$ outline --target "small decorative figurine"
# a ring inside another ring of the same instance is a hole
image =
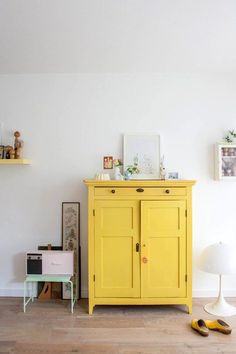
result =
[[[13,147],[11,147],[10,151],[9,149],[10,159],[15,159],[15,151]]]
[[[14,145],[15,153],[15,159],[21,159],[22,157],[22,152],[24,143],[23,140],[20,139],[20,133],[21,132],[17,131],[14,133],[15,139]]]
[[[164,154],[161,159],[160,166],[160,178],[161,180],[165,180],[166,176],[166,171],[164,165]]]
[[[115,159],[113,160],[114,170],[114,176],[115,180],[123,180],[124,178],[121,173],[120,168],[122,165],[122,163],[120,159]]]

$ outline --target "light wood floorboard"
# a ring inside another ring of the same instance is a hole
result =
[[[57,300],[49,302],[36,301],[28,306],[25,315],[22,310],[22,298],[0,298],[0,353],[26,353],[41,354],[56,353],[60,354],[71,353],[112,354],[163,354],[190,354],[207,353],[236,354],[236,316],[223,319],[232,326],[233,330],[232,334],[227,336],[216,332],[211,332],[208,338],[203,338],[190,328],[191,318],[215,318],[204,312],[203,306],[210,299],[194,299],[193,315],[189,315],[185,312],[185,308],[180,306],[96,306],[92,316],[87,315],[87,300],[81,300],[75,305],[74,314],[69,313],[69,302]],[[236,305],[235,299],[231,303]]]

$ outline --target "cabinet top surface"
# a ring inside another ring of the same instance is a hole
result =
[[[87,186],[102,187],[110,186],[125,187],[137,187],[141,186],[158,187],[166,187],[170,186],[174,187],[183,187],[192,186],[197,182],[194,180],[103,180],[88,179],[84,180],[84,182]]]

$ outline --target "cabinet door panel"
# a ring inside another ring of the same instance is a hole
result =
[[[186,294],[186,284],[185,280],[186,266],[186,228],[185,205],[185,201],[143,201],[141,204],[141,215],[142,259],[141,266],[142,288],[142,297],[184,297]],[[143,257],[147,257],[147,263],[143,263]]]
[[[139,243],[139,201],[97,201],[95,204],[95,274],[96,278],[95,283],[95,297],[140,297],[140,275],[139,254],[136,250],[136,243]]]

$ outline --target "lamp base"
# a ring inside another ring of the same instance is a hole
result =
[[[236,315],[236,307],[233,306],[227,303],[224,299],[224,298],[219,297],[216,302],[212,303],[210,303],[204,306],[204,310],[209,313],[218,316],[231,316]]]

